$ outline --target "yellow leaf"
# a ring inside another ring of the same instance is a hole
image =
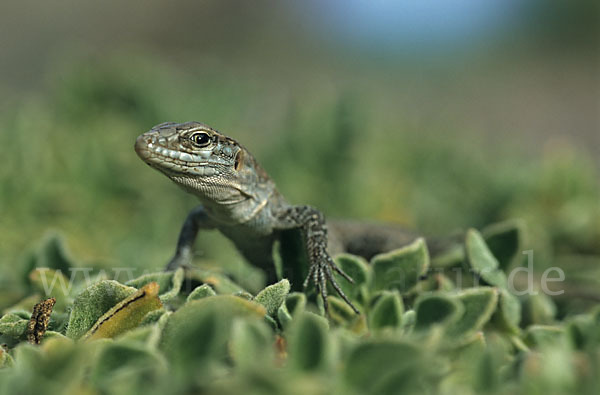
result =
[[[88,340],[104,338],[112,338],[126,331],[137,327],[148,312],[161,308],[162,304],[158,297],[159,285],[155,282],[151,282],[146,285],[113,307],[99,319],[89,331],[85,334],[83,338]]]

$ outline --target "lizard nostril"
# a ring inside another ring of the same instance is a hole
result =
[[[237,154],[234,161],[234,169],[237,171],[241,170],[243,161],[243,152],[241,149]]]

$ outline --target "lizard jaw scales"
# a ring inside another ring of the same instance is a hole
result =
[[[200,155],[191,154],[162,147],[146,140],[143,138],[138,138],[135,145],[135,149],[138,154],[145,162],[160,166],[165,169],[173,170],[179,172],[187,168],[187,172],[200,176],[211,176],[217,173],[216,169],[201,164],[206,164],[206,160]]]

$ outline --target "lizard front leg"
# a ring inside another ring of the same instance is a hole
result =
[[[326,313],[328,311],[327,290],[326,284],[328,280],[343,300],[358,314],[359,312],[347,297],[339,286],[333,274],[333,270],[339,274],[352,284],[353,280],[337,266],[327,251],[327,228],[324,216],[321,212],[314,208],[309,206],[294,206],[276,214],[277,224],[276,228],[281,230],[297,228],[302,229],[302,233],[309,261],[310,266],[308,274],[304,282],[305,289],[311,280],[322,298]]]
[[[180,231],[175,254],[168,263],[165,269],[166,271],[174,270],[182,266],[186,266],[191,263],[193,246],[199,229],[215,229],[211,219],[207,214],[203,206],[197,206],[189,213],[184,222]]]

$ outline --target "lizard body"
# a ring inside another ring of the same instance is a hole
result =
[[[335,263],[328,252],[328,240],[332,241],[329,250],[334,253],[346,251],[367,257],[408,243],[417,237],[413,234],[374,225],[358,225],[354,223],[330,223],[328,228],[322,212],[310,206],[297,206],[289,204],[276,188],[275,184],[250,153],[239,143],[208,126],[197,122],[159,124],[137,138],[135,145],[136,152],[147,164],[163,173],[182,188],[198,197],[202,204],[190,212],[181,229],[175,254],[167,266],[169,271],[190,262],[193,244],[200,229],[217,229],[234,243],[236,247],[249,262],[263,269],[269,276],[268,281],[276,281],[272,253],[273,244],[284,232],[295,229],[300,230],[309,264],[308,273],[303,285],[313,282],[327,310],[327,281],[337,292],[354,311],[359,313],[340,288],[332,273],[337,272],[348,281],[353,282]]]

